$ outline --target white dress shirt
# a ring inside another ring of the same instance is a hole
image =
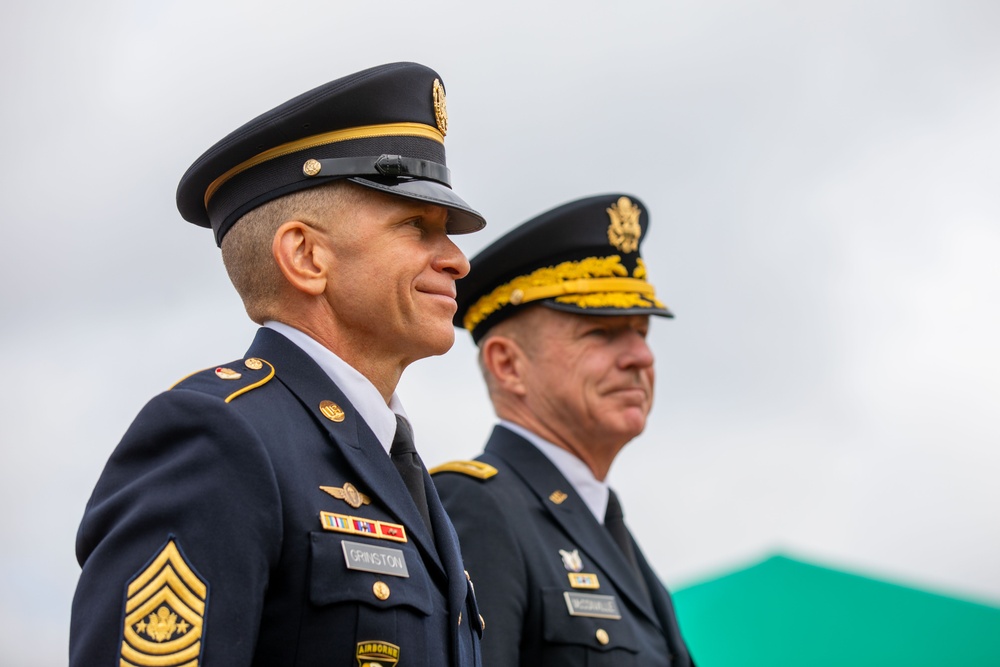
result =
[[[308,335],[284,323],[268,320],[262,325],[282,334],[312,358],[341,390],[352,405],[371,429],[388,455],[396,430],[396,413],[405,418],[406,414],[396,394],[393,394],[387,406],[381,394],[367,378],[323,345]]]
[[[599,524],[603,525],[606,513],[610,487],[608,482],[597,480],[590,469],[584,462],[571,452],[542,438],[536,434],[517,424],[504,420],[500,420],[500,425],[529,441],[551,461],[569,482],[596,518]]]

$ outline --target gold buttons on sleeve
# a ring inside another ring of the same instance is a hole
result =
[[[383,601],[387,599],[390,595],[390,590],[387,584],[381,581],[376,581],[373,587],[373,592],[376,598]]]
[[[597,640],[599,644],[603,645],[607,645],[610,640],[609,634],[603,628],[599,628],[595,634]]]

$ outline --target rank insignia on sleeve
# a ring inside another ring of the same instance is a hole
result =
[[[153,559],[151,563],[130,582],[126,590],[125,615],[120,664],[124,667],[175,667],[197,667],[200,659],[204,620],[206,611],[208,587],[185,560],[175,541],[171,539]]]
[[[408,542],[404,525],[321,511],[320,518],[323,529],[331,531],[367,537],[403,542]]]
[[[400,650],[399,646],[383,641],[365,641],[357,643],[356,655],[359,667],[391,667],[397,664],[399,660]]]

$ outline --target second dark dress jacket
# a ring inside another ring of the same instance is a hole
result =
[[[484,667],[574,667],[691,666],[691,659],[681,636],[669,594],[633,542],[648,595],[615,542],[556,467],[534,445],[501,426],[497,426],[478,461],[494,467],[498,472],[485,480],[459,472],[435,472],[433,479],[459,535],[466,565],[476,583],[477,600],[487,625],[482,644]],[[595,614],[616,618],[589,616],[587,606],[600,599]],[[609,596],[616,611],[606,614]]]

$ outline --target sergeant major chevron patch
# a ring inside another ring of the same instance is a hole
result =
[[[131,581],[126,590],[125,617],[120,663],[122,667],[199,667],[208,587],[187,563],[174,539],[170,539],[148,566]]]

